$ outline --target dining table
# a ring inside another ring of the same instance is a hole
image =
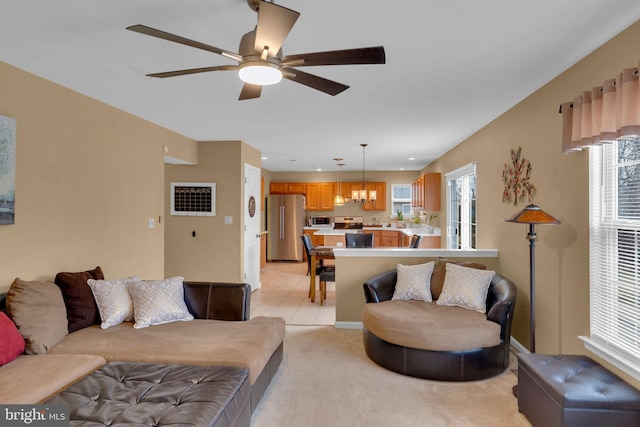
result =
[[[309,294],[311,302],[314,303],[315,301],[316,279],[316,266],[318,260],[329,259],[336,259],[333,252],[334,246],[316,246],[309,251],[310,257],[310,265],[312,266],[310,270],[310,290]]]

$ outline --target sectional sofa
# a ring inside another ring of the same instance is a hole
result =
[[[244,411],[243,422],[232,425],[245,425],[271,381],[283,358],[284,319],[272,317],[257,317],[250,320],[250,289],[249,284],[186,282],[179,277],[158,281],[142,281],[135,277],[104,281],[101,269],[97,269],[76,273],[58,273],[54,282],[15,280],[7,294],[0,296],[0,307],[7,313],[0,313],[0,403],[35,404],[45,402],[81,380],[96,377],[96,370],[117,371],[121,366],[110,367],[110,363],[125,364],[125,369],[141,372],[146,369],[154,376],[165,366],[208,367],[234,367],[237,371],[225,373],[226,377],[237,378],[245,370],[248,386],[247,402],[222,409],[228,411]],[[203,373],[194,368],[188,374],[202,377]],[[219,373],[208,371],[207,375],[220,379]],[[228,406],[233,396],[219,400]],[[19,354],[12,361],[11,350]],[[227,419],[238,418],[227,413]],[[13,341],[19,347],[11,349]],[[20,350],[20,340],[25,350]]]

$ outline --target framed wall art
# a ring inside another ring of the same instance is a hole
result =
[[[14,224],[15,218],[15,186],[16,164],[16,119],[0,115],[0,225],[5,224]]]

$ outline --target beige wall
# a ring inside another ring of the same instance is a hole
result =
[[[239,282],[243,280],[243,238],[243,221],[244,164],[247,163],[260,168],[260,152],[240,141],[211,141],[198,143],[198,163],[194,165],[166,165],[165,186],[165,198],[170,201],[170,182],[216,182],[216,217],[169,216],[170,203],[166,204],[165,276],[182,275],[188,280],[209,280]],[[225,216],[231,216],[233,224],[224,223]],[[196,236],[191,236],[195,230]]]
[[[147,278],[162,278],[164,273],[164,194],[161,186],[164,181],[164,147],[186,155],[194,150],[195,142],[129,114],[0,62],[0,114],[17,119],[16,214],[15,225],[0,225],[0,292],[6,291],[15,277],[31,280],[52,280],[57,272],[86,270],[100,265],[109,279],[135,274]],[[155,229],[148,229],[148,218],[155,218]]]
[[[501,174],[504,164],[509,162],[509,150],[521,146],[523,156],[531,162],[533,169],[532,180],[539,190],[533,202],[562,221],[562,225],[538,227],[539,239],[536,250],[536,351],[540,353],[586,353],[578,335],[589,335],[588,182],[588,152],[563,155],[560,151],[562,128],[561,117],[558,110],[560,104],[616,75],[625,68],[637,66],[640,52],[640,22],[638,22],[443,156],[424,170],[445,173],[473,161],[477,161],[478,189],[478,247],[499,249],[498,270],[517,284],[519,291],[513,334],[520,343],[528,346],[529,292],[529,252],[525,226],[502,222],[524,207],[501,204],[502,189]]]

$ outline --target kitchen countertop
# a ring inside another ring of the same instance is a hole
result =
[[[363,227],[362,231],[397,231],[407,236],[419,235],[424,236],[440,236],[441,234],[440,229],[434,227],[433,233],[429,233],[423,228],[399,228],[382,226],[384,227]],[[342,235],[346,233],[356,233],[361,230],[354,229],[338,230],[331,228],[305,227],[308,230],[317,230],[314,235],[324,236],[331,235]]]

